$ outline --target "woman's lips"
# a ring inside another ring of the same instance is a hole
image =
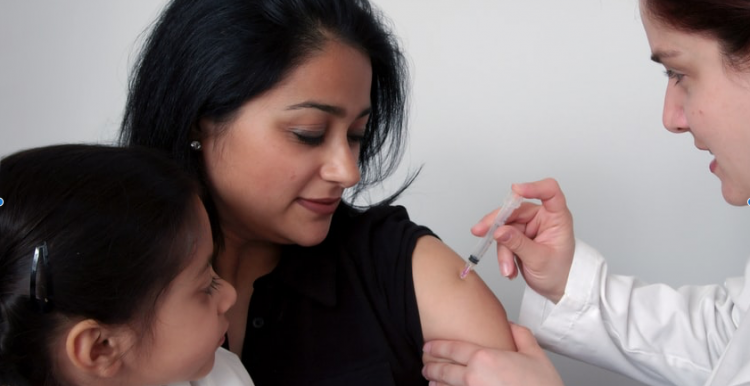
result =
[[[709,166],[711,173],[715,173],[715,171],[717,167],[717,162],[715,158],[714,160],[712,160]]]
[[[298,203],[305,208],[317,214],[322,215],[329,215],[334,213],[340,201],[340,198],[314,199],[299,198]]]

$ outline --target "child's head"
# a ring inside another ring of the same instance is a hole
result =
[[[75,384],[160,384],[203,377],[212,368],[214,355],[228,326],[224,313],[235,301],[234,289],[216,277],[209,265],[213,249],[208,219],[198,197],[198,185],[177,166],[160,156],[145,150],[86,145],[64,145],[27,150],[0,160],[0,195],[6,202],[0,209],[0,383],[40,385]]]

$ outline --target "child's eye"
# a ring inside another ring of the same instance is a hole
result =
[[[213,294],[219,287],[221,283],[220,278],[217,276],[212,276],[211,279],[209,286],[204,289],[204,292],[209,295]]]
[[[668,78],[672,79],[676,79],[676,80],[675,84],[680,83],[684,76],[684,74],[678,73],[672,70],[668,69],[664,72]]]

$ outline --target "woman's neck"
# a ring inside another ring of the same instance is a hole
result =
[[[219,254],[215,262],[214,267],[218,275],[236,287],[239,285],[247,284],[251,285],[256,279],[269,273],[278,265],[281,254],[281,245],[265,241],[248,240],[244,240],[228,235],[225,239],[224,249]]]
[[[249,306],[254,290],[253,286],[256,279],[269,273],[279,264],[281,253],[281,245],[268,242],[250,241],[227,235],[225,239],[225,247],[219,254],[214,264],[214,268],[218,275],[235,287],[237,294],[237,300],[234,306],[226,312],[230,325],[227,334],[229,347],[232,352],[241,356],[244,345],[245,331]]]

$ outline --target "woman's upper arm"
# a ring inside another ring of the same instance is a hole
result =
[[[458,276],[464,267],[465,261],[440,240],[432,236],[425,236],[418,239],[412,258],[414,284],[424,340],[445,339],[466,341],[493,348],[515,350],[506,313],[501,303],[477,274],[471,273],[463,280]]]

